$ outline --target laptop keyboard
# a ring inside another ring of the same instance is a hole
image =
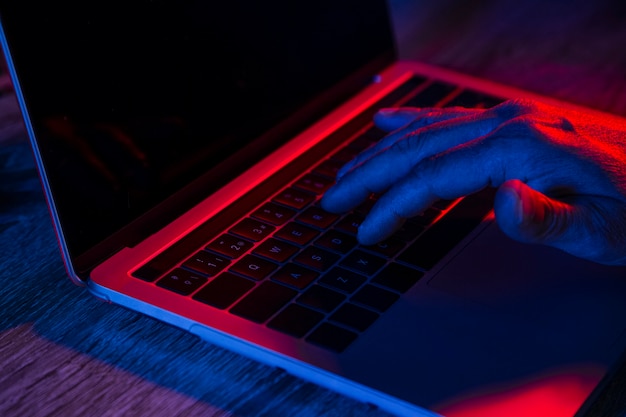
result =
[[[336,172],[343,164],[384,136],[384,132],[370,125],[345,146],[309,171],[286,186],[220,235],[207,240],[201,249],[191,247],[186,257],[176,260],[156,258],[132,273],[134,277],[145,280],[199,303],[203,303],[333,351],[341,352],[365,331],[428,271],[432,268],[479,224],[492,207],[493,190],[488,190],[454,201],[439,201],[420,215],[408,220],[403,227],[387,240],[371,247],[357,244],[356,233],[360,223],[375,202],[375,195],[353,212],[340,215],[326,212],[318,205],[322,194],[333,184]],[[502,100],[467,90],[462,91],[450,84],[422,80],[417,92],[402,105],[421,107],[438,105],[490,108]]]

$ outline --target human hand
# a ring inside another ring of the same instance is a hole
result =
[[[358,239],[362,244],[373,244],[391,235],[408,218],[419,214],[439,199],[453,199],[476,192],[488,186],[498,187],[494,205],[496,220],[501,229],[512,238],[522,242],[543,244],[558,248],[579,257],[605,264],[626,265],[626,121],[615,117],[554,107],[528,100],[512,100],[487,110],[456,108],[441,109],[433,108],[420,109],[406,108],[383,110],[374,117],[377,126],[392,133],[345,165],[337,174],[337,182],[322,198],[322,207],[331,212],[342,212],[355,208],[373,193],[381,195],[359,228]]]

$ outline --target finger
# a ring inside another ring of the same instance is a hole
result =
[[[467,109],[459,107],[446,109],[434,108],[426,108],[422,109],[412,108],[396,108],[384,109],[380,111],[374,116],[374,121],[382,130],[395,131],[388,135],[371,147],[361,153],[351,161],[345,164],[337,173],[337,179],[339,179],[356,166],[410,135],[416,133],[421,129],[428,127],[437,128],[443,122],[455,119],[462,118],[461,123],[467,120],[471,117],[477,117],[485,110]],[[383,126],[379,125],[380,122]]]
[[[533,189],[519,180],[512,180],[504,182],[497,192],[494,207],[497,223],[504,233],[515,240],[526,243],[543,244],[557,248],[579,257],[606,264],[622,265],[626,264],[626,250],[623,244],[626,233],[626,210],[623,203],[610,199],[602,199],[592,196],[580,196],[572,203],[553,199]]]
[[[390,132],[406,126],[410,123],[419,120],[419,124],[412,127],[417,128],[449,119],[476,113],[480,110],[457,107],[449,108],[421,108],[399,107],[397,108],[385,108],[378,111],[374,116],[374,124],[381,129]]]
[[[479,191],[488,186],[498,186],[511,176],[513,177],[520,172],[519,164],[515,161],[505,161],[500,157],[495,157],[504,153],[498,141],[492,146],[486,146],[483,137],[449,151],[422,161],[416,165],[402,178],[382,195],[362,223],[358,231],[358,240],[364,244],[374,244],[388,237],[403,224],[405,220],[422,212],[438,199],[455,199]],[[514,159],[524,160],[523,155],[516,155]]]
[[[487,186],[500,186],[496,197],[495,208],[496,221],[505,233],[514,239],[527,243],[543,244],[560,249],[575,256],[597,262],[612,265],[626,265],[626,250],[623,243],[626,239],[626,204],[613,198],[588,195],[565,197],[561,201],[550,198],[518,180],[525,172],[523,163],[517,164],[511,160],[501,162],[492,157],[497,148],[481,151],[478,141],[474,146],[467,146],[421,164],[406,178],[393,187],[379,199],[359,228],[357,237],[360,243],[370,245],[385,239],[401,226],[406,218],[419,214],[439,198],[452,199],[476,192]],[[533,178],[536,183],[546,182],[541,178]]]
[[[497,119],[493,117],[479,117],[465,116],[456,119],[440,122],[413,132],[395,143],[387,149],[360,163],[347,173],[338,177],[335,185],[326,192],[322,200],[322,204],[325,209],[332,212],[342,212],[352,209],[357,206],[372,193],[380,193],[386,191],[389,187],[402,179],[418,164],[424,160],[477,137],[494,129],[498,123]]]
[[[565,225],[572,222],[564,219],[573,213],[573,207],[549,198],[545,195],[533,189],[518,179],[505,181],[498,190],[494,204],[494,210],[497,216],[497,221],[501,229],[511,238],[526,243],[535,243],[546,242],[550,239],[550,235],[560,235],[564,233]]]
[[[373,117],[373,121],[376,126],[384,131],[391,132],[404,127],[410,123],[423,116],[434,109],[422,109],[401,107],[399,108],[387,108],[379,110]]]

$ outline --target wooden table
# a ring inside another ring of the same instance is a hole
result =
[[[279,371],[204,342],[187,333],[125,309],[96,300],[66,278],[39,183],[11,93],[0,94],[0,381],[0,416],[60,415],[249,416],[383,416],[382,412]],[[624,115],[626,109],[626,7],[622,2],[596,1],[485,1],[471,2],[440,0],[431,2],[391,0],[401,57],[417,59]],[[626,415],[626,372],[622,369],[586,416],[607,416]]]

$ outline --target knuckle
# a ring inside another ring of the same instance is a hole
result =
[[[436,156],[432,156],[421,161],[411,169],[408,175],[411,183],[417,184],[421,184],[432,190],[433,183],[432,179],[437,178],[444,174],[443,172],[442,155],[438,155]]]
[[[569,132],[573,132],[576,130],[574,125],[573,123],[568,117],[564,116],[559,116],[558,119],[557,123],[557,127],[564,131]]]
[[[493,110],[501,120],[508,120],[525,115],[534,114],[539,111],[538,104],[533,100],[522,98],[516,98],[508,100],[493,108]]]
[[[426,135],[424,131],[420,129],[409,132],[401,138],[390,145],[391,150],[398,153],[402,155],[408,154],[419,153],[423,147],[423,142]]]
[[[412,120],[407,124],[406,128],[412,131],[415,131],[427,126],[431,125],[439,121],[441,111],[430,110],[426,112],[421,112],[417,111],[413,116]]]
[[[543,135],[540,128],[537,124],[537,122],[533,116],[525,114],[510,119],[502,123],[498,131],[499,134],[510,139],[515,138],[521,138],[526,139],[537,138]]]

